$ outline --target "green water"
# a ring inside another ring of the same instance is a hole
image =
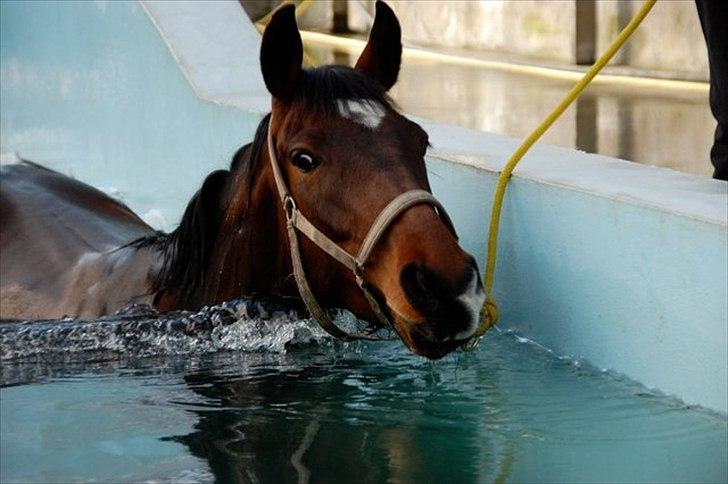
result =
[[[300,482],[612,482],[725,482],[727,478],[728,428],[725,418],[657,394],[627,380],[555,356],[511,334],[492,333],[475,354],[456,354],[434,365],[406,353],[399,343],[313,346],[283,353],[226,353],[133,361],[62,364],[4,364],[1,389],[0,481],[49,481]]]

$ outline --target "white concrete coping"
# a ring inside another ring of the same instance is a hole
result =
[[[608,198],[672,213],[718,225],[728,227],[728,183],[684,173],[661,167],[645,165],[600,155],[591,154],[580,151],[541,144],[536,144],[518,165],[513,176]],[[518,146],[520,141],[500,135],[444,125],[424,120],[418,120],[428,132],[435,149],[431,150],[431,156],[476,167],[489,171],[498,172]]]
[[[259,55],[261,36],[249,20],[237,1],[229,0],[199,1],[188,0],[171,2],[142,0],[141,3],[162,37],[189,82],[200,99],[218,104],[240,107],[250,110],[263,112],[269,110],[270,96],[265,87],[259,65]]]

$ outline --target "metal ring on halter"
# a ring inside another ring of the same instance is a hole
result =
[[[289,195],[291,194],[286,194],[283,200],[283,207],[286,217],[287,222],[291,222],[293,219],[297,210],[297,207],[294,199]]]
[[[363,265],[358,262],[356,262],[354,266],[353,272],[358,285],[361,287],[366,283],[364,280],[364,270]]]

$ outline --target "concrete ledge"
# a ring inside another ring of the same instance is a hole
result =
[[[144,1],[140,2],[164,40],[177,63],[199,98],[210,102],[238,107],[261,112],[269,109],[270,97],[265,87],[259,65],[260,35],[237,2],[229,1],[199,2],[192,1],[176,2]]]
[[[541,144],[536,144],[519,164],[513,176],[555,186],[600,196],[616,201],[634,204],[681,215],[728,228],[728,183],[658,167],[643,165],[599,155]],[[423,120],[417,120],[428,129],[434,149],[430,151],[432,156],[498,173],[504,163],[519,145],[521,141],[494,134],[448,126]]]

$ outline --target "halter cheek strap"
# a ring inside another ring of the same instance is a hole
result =
[[[380,340],[380,338],[362,334],[350,334],[337,327],[327,313],[319,304],[308,282],[303,265],[298,237],[299,231],[326,253],[353,272],[357,283],[378,319],[383,324],[393,329],[393,325],[370,290],[364,277],[364,269],[373,250],[387,229],[401,213],[415,205],[422,204],[432,205],[451,231],[455,233],[452,223],[444,208],[428,191],[419,189],[407,191],[394,198],[379,214],[374,221],[355,256],[351,255],[320,231],[301,213],[287,187],[277,160],[271,132],[271,124],[269,123],[267,137],[268,151],[275,182],[285,214],[294,276],[301,296],[308,310],[322,328],[331,335],[342,340]]]

